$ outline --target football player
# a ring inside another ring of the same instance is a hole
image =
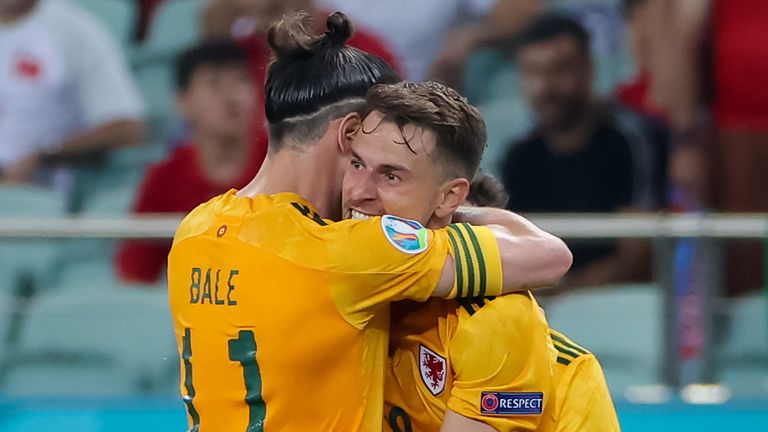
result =
[[[560,426],[575,425],[561,430],[618,430],[614,410],[599,365],[593,355],[558,333],[550,331],[542,312],[529,292],[494,298],[481,298],[450,301],[434,299],[425,304],[399,303],[393,306],[390,357],[386,392],[385,429],[398,431],[459,430],[559,430]],[[388,214],[412,218],[432,228],[450,224],[451,212],[435,207],[429,197],[444,195],[444,186],[462,175],[465,181],[473,173],[472,156],[485,143],[466,139],[463,120],[468,112],[475,122],[482,121],[476,110],[454,91],[437,83],[401,84],[375,86],[369,93],[366,106],[361,111],[364,125],[352,144],[353,159],[344,180],[344,208],[349,218]],[[475,183],[474,204],[496,200],[493,184],[489,179]],[[568,398],[568,388],[580,390],[577,398]],[[465,277],[475,277],[471,266],[466,266]],[[445,163],[445,159],[467,165],[462,168]]]

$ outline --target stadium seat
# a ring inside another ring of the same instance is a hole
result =
[[[175,89],[173,81],[173,74],[172,59],[168,58],[140,66],[134,70],[134,75],[141,91],[146,105],[146,114],[150,121],[168,124],[178,119],[175,106]]]
[[[147,111],[150,121],[169,123],[177,120],[172,72],[176,57],[182,50],[196,41],[200,35],[200,14],[205,4],[205,0],[167,0],[158,7],[152,20],[146,40],[133,54],[134,73],[147,105]]]
[[[481,167],[485,171],[500,177],[500,165],[510,142],[519,137],[529,130],[531,124],[529,110],[520,92],[518,73],[514,62],[495,50],[483,50],[472,55],[466,66],[464,87],[468,98],[480,109],[486,123],[488,134],[488,141]]]
[[[53,240],[16,240],[0,238],[0,289],[13,288],[10,281],[14,281],[22,275],[27,275],[33,277],[36,283],[41,283],[43,278],[50,269],[57,252],[57,242]],[[0,186],[0,200],[3,204],[0,208],[0,217],[20,217],[55,218],[63,215],[65,209],[64,200],[59,192],[32,186]]]
[[[641,384],[652,384],[658,382],[658,368],[662,352],[663,295],[656,286],[640,285],[630,286],[611,286],[562,295],[552,300],[546,307],[547,318],[552,327],[564,333],[583,346],[596,354],[604,369],[611,390],[616,395],[622,394],[629,386]]]
[[[721,381],[732,389],[741,392],[735,396],[746,397],[758,396],[765,397],[768,393],[768,298],[763,294],[755,294],[732,300],[729,309],[730,323],[726,340],[722,347],[718,362],[721,366]]]
[[[206,0],[167,0],[158,7],[152,20],[144,47],[157,52],[177,52],[194,42],[198,39],[200,32],[200,15]]]
[[[116,41],[125,46],[130,44],[133,34],[136,17],[136,2],[123,0],[76,0],[76,3],[103,23],[108,31],[112,34]]]
[[[5,370],[0,390],[8,396],[132,396],[138,394],[172,394],[176,391],[177,357],[172,324],[167,305],[167,295],[163,289],[147,289],[127,288],[116,283],[104,285],[84,280],[79,286],[56,290],[40,297],[30,310],[20,345],[13,355]]]

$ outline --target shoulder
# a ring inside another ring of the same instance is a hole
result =
[[[528,293],[517,293],[498,297],[492,300],[487,299],[464,302],[457,311],[458,323],[451,345],[451,356],[457,364],[467,365],[465,369],[476,362],[477,352],[483,352],[483,361],[497,365],[506,364],[505,368],[514,368],[515,360],[526,362],[525,356],[509,356],[510,352],[532,349],[537,336],[543,336],[547,325]]]
[[[176,231],[173,241],[173,245],[175,246],[182,241],[202,234],[216,221],[216,214],[214,210],[217,201],[222,198],[219,196],[199,205],[185,216]]]
[[[479,299],[468,299],[468,301],[460,301],[460,307],[456,310],[459,317],[459,330],[475,334],[484,332],[491,327],[501,330],[502,332],[513,331],[529,328],[531,324],[539,319],[537,307],[528,292],[514,293],[493,298]]]

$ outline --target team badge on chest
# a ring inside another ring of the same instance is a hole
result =
[[[419,345],[419,365],[421,377],[424,383],[433,395],[436,396],[444,390],[446,382],[446,374],[447,364],[446,359],[423,345]]]

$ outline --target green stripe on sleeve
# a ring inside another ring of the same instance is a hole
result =
[[[472,261],[472,257],[465,236],[459,228],[455,225],[449,225],[450,229],[454,230],[462,245],[462,249],[464,253],[468,271],[467,280],[467,293],[466,297],[473,297],[475,289],[475,283],[474,266]]]
[[[561,353],[572,357],[575,359],[581,355],[573,351],[571,351],[565,348],[555,344],[555,348]]]
[[[464,285],[463,276],[463,262],[461,253],[454,235],[450,230],[447,232],[449,239],[454,251],[454,255],[456,272],[456,276],[457,296],[458,298],[462,297],[463,291],[463,283]]]
[[[571,361],[567,359],[562,357],[558,357],[557,360],[558,363],[565,365],[570,365]]]
[[[550,333],[550,335],[552,339],[559,342],[567,347],[572,349],[582,354],[588,354],[589,352],[573,343],[572,343],[565,339],[555,334]]]
[[[487,282],[487,273],[484,256],[478,239],[475,233],[470,225],[463,223],[464,228],[468,233],[478,259],[479,277],[479,297],[484,297],[486,292]]]

